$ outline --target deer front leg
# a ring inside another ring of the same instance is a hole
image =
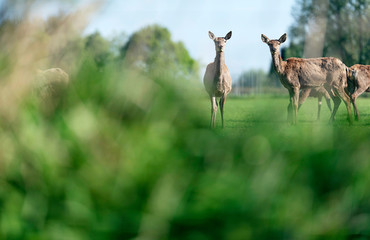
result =
[[[299,88],[295,88],[293,89],[289,89],[290,100],[290,104],[288,106],[288,118],[291,118],[291,122],[294,126],[297,122],[298,102],[299,102]]]
[[[301,90],[300,97],[299,95],[299,100],[298,111],[302,105],[305,101],[309,95],[312,89],[308,88],[306,89]]]
[[[331,99],[329,95],[327,96],[325,96],[326,102],[328,107],[330,111],[331,112],[332,112],[331,101]]]
[[[327,99],[327,102],[329,101],[328,106],[331,111],[331,115],[329,121],[329,123],[335,122],[336,118],[335,116],[341,102],[340,98],[334,94],[334,88],[328,85],[325,85],[324,87],[326,91],[327,95],[326,93],[325,96]],[[333,109],[331,109],[330,99],[327,98],[332,98],[334,105]]]
[[[287,120],[288,122],[292,122],[292,103],[290,102],[287,107]]]
[[[340,97],[336,96],[333,96],[332,98],[334,103],[334,107],[329,121],[331,123],[335,121],[335,116],[341,102],[341,101]]]
[[[225,105],[227,95],[223,95],[220,99],[220,103],[219,101],[220,105],[221,114],[222,124],[222,128],[224,128],[224,103]]]
[[[326,101],[328,107],[330,111],[330,113],[332,113],[331,98],[331,97],[328,91],[325,89],[325,92],[324,90],[321,96],[320,94],[320,100],[321,102],[321,98],[324,97]]]
[[[299,98],[299,88],[294,88],[293,91],[292,103],[293,111],[293,124],[296,125],[297,123],[298,108]]]
[[[217,107],[217,103],[216,98],[215,96],[211,96],[210,98],[211,102],[211,119],[210,126],[211,128],[215,128],[216,126],[216,121]]]
[[[290,89],[288,89],[289,95],[289,103],[287,107],[287,121],[291,123],[293,122],[293,106],[292,101],[293,91]]]
[[[348,120],[351,125],[352,123],[351,106],[351,101],[350,97],[346,94],[344,89],[342,88],[335,88],[334,90],[336,94],[339,98],[343,100],[346,106],[348,115]]]

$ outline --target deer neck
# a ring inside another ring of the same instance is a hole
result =
[[[285,74],[284,73],[286,62],[282,60],[280,52],[280,50],[279,50],[275,52],[271,52],[272,57],[273,61],[274,68],[277,73],[281,75]]]
[[[223,50],[222,52],[220,51],[216,51],[216,56],[214,61],[216,66],[216,73],[217,75],[221,75],[222,70],[223,71],[225,64],[225,56]]]

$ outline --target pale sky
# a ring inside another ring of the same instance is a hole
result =
[[[262,42],[260,36],[262,32],[271,39],[279,38],[283,33],[288,32],[289,28],[293,21],[292,10],[295,0],[247,0],[243,1],[225,0],[134,0],[128,1],[110,0],[94,18],[87,29],[88,34],[97,30],[105,36],[122,31],[130,34],[147,25],[157,23],[169,29],[172,35],[173,40],[183,42],[193,58],[198,59],[204,66],[214,60],[215,54],[214,44],[208,36],[209,29],[217,36],[224,36],[232,29],[233,34],[226,47],[225,55],[226,63],[233,77],[237,77],[242,71],[253,69],[261,69],[268,70],[271,62],[271,56],[267,45]],[[288,41],[284,44],[289,44],[289,34]]]
[[[259,69],[268,70],[271,62],[271,56],[267,45],[262,42],[260,36],[262,32],[271,39],[277,39],[288,30],[293,21],[292,10],[295,0],[247,0],[241,1],[225,0],[108,0],[102,2],[101,6],[91,18],[85,32],[87,34],[98,31],[107,38],[122,32],[130,35],[141,28],[151,24],[159,24],[169,29],[173,40],[183,42],[193,58],[200,61],[203,67],[214,60],[215,55],[214,42],[208,38],[208,30],[212,31],[217,36],[225,36],[228,31],[232,30],[233,34],[226,47],[225,55],[226,63],[234,79],[243,71],[251,69]],[[47,15],[58,13],[60,6],[65,11],[70,11],[94,0],[73,0],[63,1],[50,0],[46,5],[38,7],[38,14]],[[289,44],[289,34],[288,40],[285,44]]]

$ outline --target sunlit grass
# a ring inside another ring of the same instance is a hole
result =
[[[287,120],[287,106],[289,102],[288,97],[280,96],[278,97],[265,95],[249,97],[248,96],[240,97],[234,97],[232,96],[227,99],[225,107],[225,126],[226,130],[234,129],[239,132],[242,129],[264,126],[291,126]],[[347,114],[344,103],[341,104],[336,115],[336,120],[333,124],[329,124],[329,119],[331,114],[325,102],[322,103],[320,120],[317,120],[318,103],[316,98],[308,98],[301,108],[298,113],[298,123],[297,127],[324,126],[333,126],[344,127],[349,126],[347,119]],[[360,121],[354,123],[354,128],[364,126],[368,126],[370,123],[370,99],[366,98],[360,98],[358,101],[360,111]],[[208,99],[204,99],[199,106],[204,110],[206,116],[210,115],[210,104]],[[217,122],[219,128],[221,125],[221,117],[218,110]]]

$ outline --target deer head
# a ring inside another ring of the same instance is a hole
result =
[[[232,35],[232,31],[231,31],[224,37],[215,37],[215,36],[210,30],[209,33],[208,32],[210,39],[212,39],[213,40],[215,44],[216,52],[223,52],[225,48],[227,40],[229,40],[230,39]]]
[[[266,36],[263,34],[261,34],[261,38],[263,42],[267,44],[269,46],[270,50],[271,53],[275,53],[279,51],[280,49],[280,44],[284,43],[285,42],[287,38],[287,34],[285,33],[277,40],[271,40]]]

